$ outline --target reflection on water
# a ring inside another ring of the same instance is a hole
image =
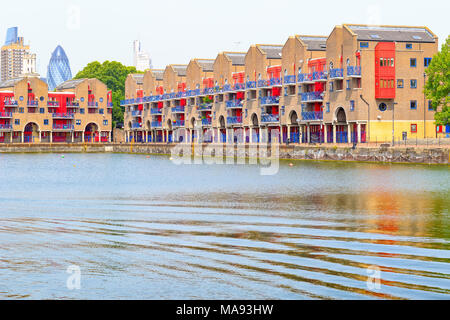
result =
[[[0,298],[141,299],[448,299],[450,291],[449,244],[450,173],[446,166],[383,165],[346,163],[295,162],[293,168],[284,163],[276,176],[260,176],[256,166],[176,166],[165,158],[130,155],[57,155],[0,155]],[[81,290],[67,290],[67,266],[81,266]],[[367,285],[368,268],[373,266],[381,270],[381,289],[372,291]]]

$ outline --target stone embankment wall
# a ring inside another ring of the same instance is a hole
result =
[[[171,155],[174,147],[177,155],[187,154],[199,156],[203,155],[235,157],[255,158],[260,157],[270,157],[272,152],[271,148],[263,147],[243,147],[215,145],[191,145],[149,144],[6,144],[0,146],[0,153],[123,153],[152,154]],[[348,161],[369,162],[408,163],[437,164],[450,164],[450,149],[446,148],[401,148],[375,147],[371,148],[363,147],[354,149],[347,147],[298,146],[279,146],[279,159]]]

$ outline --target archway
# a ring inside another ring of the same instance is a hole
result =
[[[297,112],[294,110],[290,112],[289,120],[289,124],[288,128],[289,132],[289,141],[292,143],[299,143],[300,141],[300,130],[298,122],[298,116]]]
[[[259,123],[257,115],[254,112],[251,117],[251,123],[252,127],[250,129],[252,142],[255,143],[259,143],[260,141],[260,134]]]
[[[348,128],[345,110],[341,107],[340,107],[336,109],[336,114],[335,112],[336,118],[336,143],[348,143]]]
[[[225,117],[221,115],[219,118],[219,142],[221,143],[225,143],[226,141],[226,128]]]
[[[97,124],[93,123],[89,123],[85,128],[84,137],[84,141],[87,142],[99,142],[99,135],[100,137],[99,131],[99,127]]]
[[[23,131],[24,137],[24,142],[30,143],[35,142],[40,142],[39,139],[39,126],[35,123],[33,122],[29,122],[24,128],[24,133]]]

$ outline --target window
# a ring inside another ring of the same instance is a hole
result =
[[[369,47],[369,43],[367,42],[360,42],[360,48],[368,48]]]
[[[45,113],[45,109],[44,108],[40,108],[39,111],[42,115],[43,114]]]
[[[49,124],[49,120],[48,119],[44,119],[44,125],[48,125]]]
[[[84,108],[80,108],[80,114],[84,114],[85,113],[85,109]]]
[[[398,79],[397,82],[397,88],[403,88],[404,86],[404,80],[402,79]]]
[[[24,113],[24,108],[22,107],[19,108],[19,113]]]
[[[410,61],[410,67],[415,67],[417,66],[417,62],[416,58],[411,58]]]
[[[417,80],[413,79],[411,80],[410,81],[410,87],[413,89],[417,88]]]
[[[346,80],[346,88],[347,90],[351,90],[351,87],[350,80]]]
[[[430,100],[428,100],[428,110],[430,111],[434,111],[433,104],[432,106],[432,101]]]
[[[355,107],[355,102],[356,101],[352,100],[350,102],[350,111],[354,111]]]
[[[81,125],[81,120],[77,119],[79,120],[76,120],[76,125]]]
[[[103,125],[106,126],[108,125],[108,120],[103,120]]]
[[[412,44],[411,43],[407,43],[406,45],[406,49],[412,49]]]
[[[334,82],[330,82],[330,90],[328,91],[333,92],[334,90]]]
[[[380,111],[383,112],[387,110],[387,105],[384,103],[380,103],[379,108]]]
[[[104,114],[104,109],[99,109],[99,114]]]
[[[326,104],[326,112],[329,113],[330,111],[330,104],[328,101]]]
[[[20,119],[15,119],[15,125],[20,125]]]
[[[417,108],[417,102],[416,100],[412,100],[411,102],[410,100],[410,109],[412,110],[416,110]]]
[[[428,67],[430,65],[432,58],[424,58],[424,67]]]
[[[411,124],[411,133],[417,133],[417,124]]]

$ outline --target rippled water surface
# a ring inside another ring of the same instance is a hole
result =
[[[0,298],[67,299],[408,299],[450,299],[450,172],[447,166],[390,165],[316,162],[294,162],[294,166],[283,163],[277,176],[260,176],[258,166],[242,165],[175,165],[165,157],[133,155],[98,154],[36,155],[0,155]],[[66,269],[73,264],[81,268],[81,290],[68,290],[66,283],[69,276]],[[367,286],[369,267],[380,268],[381,282],[379,289]]]

